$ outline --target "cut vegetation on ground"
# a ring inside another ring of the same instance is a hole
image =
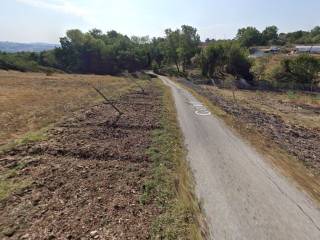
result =
[[[74,99],[80,99],[88,94],[95,103],[92,107],[83,108],[83,104],[72,109],[82,108],[62,119],[45,133],[46,138],[39,141],[25,142],[1,153],[0,158],[0,233],[2,239],[201,239],[199,206],[193,198],[191,181],[183,155],[182,141],[175,117],[174,109],[167,90],[160,86],[160,81],[145,82],[146,95],[136,88],[126,93],[127,85],[111,89],[118,97],[114,104],[124,113],[117,122],[117,112],[110,106],[97,101],[97,95],[90,95],[90,89],[79,87],[85,94],[81,97],[77,95]],[[63,115],[67,111],[61,111],[56,114]],[[55,114],[53,119],[59,118]]]

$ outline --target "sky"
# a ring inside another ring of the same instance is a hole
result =
[[[60,37],[64,36],[67,29],[79,29],[83,31],[87,31],[94,28],[98,28],[104,31],[115,30],[129,36],[162,36],[165,29],[170,28],[175,29],[185,24],[190,25],[197,28],[202,40],[209,38],[219,39],[224,38],[233,38],[239,28],[247,26],[255,26],[261,31],[267,26],[274,25],[278,26],[281,32],[288,32],[302,29],[309,30],[320,23],[320,0],[202,0],[0,0],[0,41],[31,42],[37,42],[58,43]]]

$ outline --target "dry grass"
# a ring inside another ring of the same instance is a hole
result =
[[[9,71],[0,71],[0,146],[8,143],[13,140],[24,136],[26,133],[36,131],[53,123],[63,116],[67,115],[76,110],[87,107],[101,100],[97,94],[92,88],[88,86],[88,81],[102,89],[107,96],[114,97],[132,88],[134,84],[129,80],[124,78],[108,76],[59,74],[55,74],[51,76],[41,73],[24,73]]]

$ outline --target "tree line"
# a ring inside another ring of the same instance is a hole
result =
[[[257,28],[253,27],[248,27],[239,29],[236,38],[243,46],[248,47],[264,45],[278,45],[301,44],[320,44],[320,26],[316,26],[310,31],[303,31],[301,30],[293,32],[287,33],[279,33],[279,30],[277,26],[267,26],[261,33]]]
[[[114,31],[104,33],[100,30],[94,29],[84,33],[76,29],[67,31],[66,36],[60,39],[60,47],[53,50],[39,53],[0,53],[0,69],[10,69],[22,71],[43,71],[47,72],[60,71],[69,73],[119,74],[125,71],[132,72],[150,68],[157,71],[166,67],[174,67],[174,73],[186,76],[186,70],[191,67],[201,69],[202,76],[213,79],[223,79],[227,73],[238,79],[243,78],[253,84],[257,80],[267,76],[277,81],[288,82],[292,80],[309,84],[314,86],[319,72],[319,60],[311,56],[307,56],[290,59],[284,59],[271,74],[262,74],[263,70],[268,67],[262,61],[249,59],[249,47],[256,45],[308,41],[316,42],[320,34],[320,27],[316,27],[309,32],[300,31],[286,34],[278,34],[278,28],[274,26],[267,27],[264,31],[260,32],[255,27],[240,28],[235,39],[229,40],[208,41],[206,45],[202,45],[196,28],[184,25],[177,29],[166,29],[164,37],[153,38],[133,36],[129,37]]]
[[[191,62],[192,57],[199,52],[200,38],[196,29],[190,26],[184,25],[179,29],[174,30],[170,29],[165,30],[165,37],[161,38],[137,37],[138,36],[129,37],[112,30],[104,34],[101,30],[95,29],[85,33],[77,29],[67,31],[66,36],[60,39],[61,46],[53,50],[40,53],[17,53],[13,54],[5,53],[0,53],[0,68],[24,71],[33,71],[53,68],[72,73],[116,74],[120,73],[125,70],[130,72],[152,67],[158,68],[166,64],[174,64],[178,72],[184,71]]]

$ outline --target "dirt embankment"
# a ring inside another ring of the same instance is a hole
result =
[[[146,205],[140,204],[141,188],[150,175],[152,162],[146,154],[146,150],[151,144],[151,130],[159,128],[161,105],[161,92],[154,87],[150,87],[147,95],[132,93],[121,97],[116,105],[125,113],[117,123],[113,124],[116,114],[110,106],[102,104],[97,105],[88,110],[79,112],[71,118],[62,121],[48,133],[48,140],[18,147],[0,156],[0,173],[15,172],[10,175],[10,179],[15,182],[27,179],[30,184],[0,201],[0,225],[1,239],[148,239],[151,223],[160,211],[153,202]]]
[[[299,125],[287,123],[278,115],[264,112],[253,106],[238,104],[221,96],[214,94],[204,86],[196,85],[183,79],[178,79],[177,81],[192,89],[201,95],[207,98],[222,109],[227,113],[235,117],[239,121],[246,124],[249,128],[252,127],[258,131],[264,136],[274,142],[284,150],[300,159],[306,166],[312,169],[317,173],[320,173],[320,149],[319,145],[320,137],[320,128],[309,128]]]

